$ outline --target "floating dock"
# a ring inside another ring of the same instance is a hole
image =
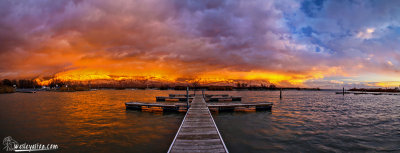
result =
[[[227,97],[230,95],[226,94],[204,94],[204,96],[209,98],[213,96],[218,96]],[[169,97],[187,97],[187,95],[185,94],[169,94]],[[189,94],[189,97],[193,97],[196,95],[194,94]]]
[[[183,152],[181,153],[196,152],[221,152],[228,153],[226,146],[214,121],[208,108],[204,98],[200,95],[196,95],[193,100],[189,109],[184,118],[174,139],[167,153]]]
[[[187,97],[187,95],[185,94],[169,94],[169,97]],[[196,95],[192,94],[189,94],[189,97],[193,97]]]
[[[163,102],[174,101],[178,101],[182,102],[187,101],[187,97],[169,97],[157,96],[156,99],[157,102]],[[193,101],[193,97],[189,97],[190,102],[192,99]]]
[[[239,96],[209,96],[211,97],[206,97],[206,101],[213,102],[228,101],[241,101],[241,97]]]
[[[143,110],[155,109],[163,111],[187,111],[187,104],[185,103],[153,103],[135,102],[127,102],[126,104],[125,102],[126,109]]]
[[[125,102],[126,109],[132,109],[146,111],[172,111],[187,112],[169,148],[168,153],[183,152],[181,153],[194,152],[219,152],[228,153],[228,150],[214,121],[210,111],[242,111],[271,110],[273,103],[268,102],[254,103],[229,102],[212,102],[206,103],[207,99],[215,98],[219,101],[222,101],[219,99],[234,99],[236,96],[222,95],[182,95],[170,94],[168,98],[181,100],[187,102],[168,102],[156,103],[134,102]],[[241,99],[241,97],[237,97]]]
[[[206,103],[206,106],[212,111],[233,111],[247,109],[260,111],[263,110],[271,110],[273,105],[274,104],[269,102],[253,103],[241,103],[225,102],[221,103],[220,102],[216,103]],[[134,102],[133,102],[126,102],[125,105],[127,109],[141,110],[156,109],[160,110],[161,111],[176,111],[183,112],[187,111],[187,103],[177,103],[179,102],[173,103],[169,102],[157,103]],[[188,105],[190,106],[193,104],[191,103]]]
[[[215,111],[228,111],[245,110],[245,109],[252,110],[260,110],[258,111],[267,110],[271,110],[272,108],[273,103],[267,102],[262,102],[258,103],[207,103],[207,106],[210,110]]]
[[[157,102],[178,102],[183,102],[187,101],[187,97],[189,96],[189,100],[192,101],[194,97],[194,94],[187,95],[181,94],[169,94],[169,96],[168,97],[164,96],[157,96],[156,99]],[[204,97],[206,102],[216,102],[235,101],[241,101],[242,97],[238,96],[230,96],[227,94],[221,94],[211,95],[205,94]]]

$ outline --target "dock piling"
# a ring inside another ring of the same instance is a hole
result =
[[[282,99],[282,88],[280,88],[280,99]]]
[[[342,93],[344,97],[345,92],[344,87],[343,88],[343,92]]]
[[[189,110],[189,87],[187,87],[187,93],[186,91],[187,95],[186,94],[187,101],[187,110]]]

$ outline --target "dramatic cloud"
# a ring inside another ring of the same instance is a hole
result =
[[[399,2],[395,1],[268,1],[257,0],[217,1],[147,0],[143,1],[119,0],[112,1],[102,0],[85,0],[65,1],[37,0],[27,1],[5,0],[0,2],[0,78],[18,78],[41,77],[55,75],[69,79],[88,79],[139,76],[152,76],[172,81],[187,78],[200,78],[212,80],[262,80],[283,85],[324,86],[360,83],[391,81],[400,81],[400,43],[400,15]],[[369,77],[372,73],[376,77]]]

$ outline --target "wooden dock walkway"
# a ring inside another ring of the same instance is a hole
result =
[[[188,153],[189,152],[228,152],[228,151],[222,138],[204,99],[201,95],[196,95],[192,102],[190,107],[186,114],[176,135],[168,151],[169,153],[182,152]]]

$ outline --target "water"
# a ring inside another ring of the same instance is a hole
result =
[[[400,152],[400,96],[388,95],[338,95],[331,91],[284,91],[283,99],[279,100],[279,91],[228,91],[224,92],[206,92],[210,94],[225,93],[233,95],[242,96],[244,102],[260,102],[264,101],[275,102],[272,111],[266,112],[222,112],[213,114],[215,121],[230,152],[389,152]],[[22,93],[6,94],[0,95],[0,139],[9,136],[20,143],[58,144],[60,148],[57,152],[167,152],[185,113],[156,113],[125,110],[124,102],[133,101],[155,102],[155,96],[165,96],[171,93],[184,95],[185,91],[136,90],[99,90],[97,91],[71,92],[39,92],[35,94]]]
[[[352,95],[337,95],[333,92],[321,91],[317,92],[313,91],[285,91],[284,99],[280,100],[276,98],[278,94],[266,92],[245,92],[241,95],[250,97],[248,101],[260,101],[264,99],[274,102],[273,110],[269,113],[260,112],[254,113],[222,113],[215,115],[217,124],[220,129],[223,136],[226,140],[227,147],[233,152],[344,152],[400,152],[400,96]]]

